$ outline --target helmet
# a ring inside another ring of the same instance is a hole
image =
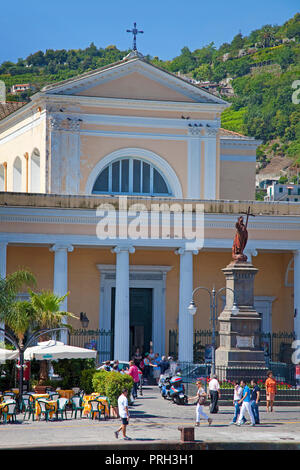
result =
[[[182,377],[176,376],[174,377],[172,377],[172,379],[170,381],[171,384],[178,384],[183,381]]]

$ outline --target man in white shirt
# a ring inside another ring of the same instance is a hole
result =
[[[128,400],[127,395],[128,397],[128,391],[127,389],[123,389],[122,394],[119,396],[118,401],[118,407],[119,415],[121,419],[122,423],[121,427],[114,433],[116,438],[118,438],[118,434],[122,429],[123,438],[124,440],[128,440],[132,439],[130,438],[126,435],[126,429],[129,422]]]
[[[210,396],[211,400],[210,413],[217,413],[218,411],[218,400],[220,397],[220,386],[219,384],[217,375],[213,375],[213,376],[209,383],[209,388]]]

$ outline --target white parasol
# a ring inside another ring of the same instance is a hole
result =
[[[25,350],[24,357],[25,360],[30,360],[34,359],[41,360],[73,359],[81,359],[96,358],[97,352],[98,351],[78,347],[67,345],[61,342],[53,340],[41,342],[35,346],[29,347]]]

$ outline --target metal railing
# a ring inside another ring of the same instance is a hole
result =
[[[77,329],[79,330],[73,330],[69,335],[69,343],[70,345],[84,348],[97,350],[97,362],[99,363],[112,358],[113,331],[101,329],[93,330]]]
[[[269,368],[265,367],[236,366],[232,367],[220,366],[216,365],[216,373],[222,392],[223,400],[232,400],[234,386],[236,381],[245,380],[249,385],[252,379],[257,380],[262,392],[262,397],[265,397],[265,382],[267,378],[267,372]],[[284,402],[287,401],[300,403],[300,392],[299,383],[296,379],[296,368],[295,364],[287,364],[270,362],[269,366],[277,383],[277,400]],[[199,364],[187,362],[177,362],[177,369],[181,374],[185,385],[186,391],[189,396],[195,396],[197,390],[196,381],[200,379],[204,387],[207,391],[211,373],[211,364],[207,363],[203,363]]]
[[[295,339],[295,334],[292,332],[276,332],[272,333],[259,333],[261,350],[265,352],[265,358],[267,366],[272,362],[278,362],[286,364],[290,364],[293,351],[291,347],[292,343]],[[210,350],[212,339],[212,334],[211,330],[194,330],[193,349],[194,355],[193,359],[194,363],[202,363],[209,360],[210,354]],[[178,358],[178,330],[169,330],[169,355]],[[219,333],[216,331],[216,347],[219,347]]]

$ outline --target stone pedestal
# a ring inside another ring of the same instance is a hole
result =
[[[261,320],[260,316],[254,307],[254,278],[258,271],[251,263],[234,261],[222,270],[226,278],[226,304],[224,309],[218,318],[219,324],[220,347],[216,351],[216,367],[227,368],[227,377],[236,375],[228,373],[230,368],[240,368],[242,376],[242,369],[249,370],[249,368],[265,368],[264,352],[260,349],[259,333]],[[232,311],[234,300],[239,310],[237,314]]]

